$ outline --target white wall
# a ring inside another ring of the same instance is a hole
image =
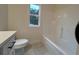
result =
[[[77,24],[79,20],[79,15],[78,17],[79,13],[79,10],[78,12],[79,8],[79,5],[58,5],[57,8],[58,8],[57,11],[57,19],[61,21],[59,21],[60,27],[59,25],[60,31],[58,32],[60,32],[59,36],[60,40],[58,41],[58,45],[65,51],[69,54],[76,54],[77,43],[75,37],[75,29]],[[59,30],[59,29],[58,28],[58,30]]]
[[[42,36],[40,32],[40,27],[35,27],[37,28],[31,27],[29,27],[29,5],[27,4],[20,4],[16,5],[18,4],[12,5],[9,4],[8,7],[8,30],[16,30],[17,31],[16,36],[16,38],[20,39],[18,38],[24,38],[29,40],[31,42],[29,43],[35,44],[36,43],[40,43],[42,38]]]
[[[42,34],[46,35],[48,37],[52,40],[53,37],[54,41],[53,39],[54,42],[56,38],[57,40],[57,34],[56,36],[57,32],[57,23],[58,23],[56,19],[55,18],[55,5],[51,5],[46,4],[42,5],[41,6],[41,26]]]
[[[43,13],[42,18],[43,16],[42,20],[43,24],[42,22],[43,26],[43,29],[42,27],[44,34],[45,35],[53,42],[57,45],[65,52],[68,54],[76,54],[77,43],[75,39],[75,29],[76,25],[79,20],[79,5],[43,5],[42,8],[44,11],[43,10],[42,15]],[[53,11],[48,11],[51,10]]]
[[[8,28],[8,5],[1,5],[0,3],[0,30],[7,30]]]

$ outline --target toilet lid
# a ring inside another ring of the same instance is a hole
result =
[[[16,46],[17,45],[21,45],[27,43],[29,41],[26,39],[17,39],[15,45]]]

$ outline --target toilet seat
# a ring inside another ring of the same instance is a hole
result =
[[[17,49],[27,46],[28,42],[28,40],[26,39],[17,39],[15,44],[14,45],[14,49]]]

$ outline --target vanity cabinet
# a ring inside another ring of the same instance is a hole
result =
[[[14,49],[14,45],[16,41],[16,39],[15,34],[11,34],[9,38],[8,36],[8,40],[7,38],[1,45],[0,43],[0,55],[14,55],[15,53]]]

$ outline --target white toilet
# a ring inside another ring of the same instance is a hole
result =
[[[22,51],[22,50],[24,50],[24,49],[20,49],[20,48],[23,48],[27,46],[29,42],[27,39],[17,39],[15,44],[14,44],[14,49],[18,51],[19,49]],[[15,51],[15,54],[16,54],[16,51]],[[18,49],[18,50],[17,49]]]
[[[28,42],[28,40],[26,39],[17,39],[15,44],[14,47],[16,49],[22,48],[26,46],[27,46]]]

